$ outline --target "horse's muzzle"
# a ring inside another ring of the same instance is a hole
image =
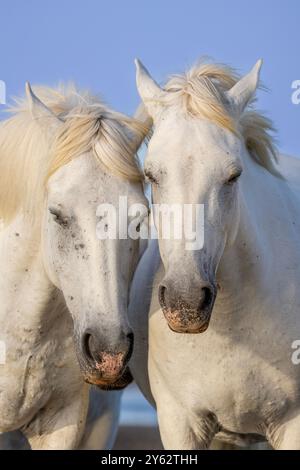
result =
[[[197,295],[189,296],[186,298],[177,290],[171,288],[164,283],[159,286],[159,301],[164,315],[171,330],[178,333],[186,333],[193,334],[202,333],[207,330],[210,320],[216,296],[216,289],[213,284],[206,283],[197,289]]]
[[[132,378],[127,366],[132,354],[134,337],[132,332],[119,334],[118,341],[114,341],[114,345],[107,343],[103,337],[94,330],[87,329],[81,337],[77,351],[77,355],[82,373],[86,382],[104,389],[118,389],[123,388],[131,382]]]

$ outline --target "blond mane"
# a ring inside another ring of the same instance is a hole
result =
[[[44,199],[47,179],[55,172],[73,159],[86,152],[92,151],[95,159],[103,164],[113,173],[124,178],[135,181],[139,181],[143,178],[136,155],[137,150],[148,131],[146,127],[136,120],[111,110],[96,97],[85,91],[78,91],[74,85],[60,86],[55,89],[44,87],[35,87],[34,91],[43,102],[50,109],[61,119],[62,123],[51,142],[42,131],[38,122],[32,117],[27,99],[23,98],[15,100],[15,104],[8,109],[12,116],[0,124],[0,219],[7,223],[20,211],[29,216],[35,216],[37,211]]]
[[[277,157],[277,151],[275,143],[274,134],[275,130],[271,121],[261,113],[253,109],[254,99],[237,122],[235,117],[226,97],[225,93],[239,80],[239,76],[229,67],[223,65],[203,62],[189,69],[186,73],[172,76],[166,84],[164,88],[169,93],[166,105],[179,103],[189,115],[204,118],[216,123],[220,126],[240,135],[244,138],[247,147],[252,157],[262,166],[277,177],[282,177],[276,167]]]

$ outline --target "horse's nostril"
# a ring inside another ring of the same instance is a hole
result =
[[[84,353],[86,354],[87,358],[94,361],[95,359],[93,353],[94,353],[93,349],[93,338],[91,334],[89,333],[85,333],[83,339],[83,345]]]
[[[213,293],[210,287],[203,287],[201,290],[201,296],[199,306],[199,310],[204,310],[210,307],[212,303],[213,297]]]
[[[160,285],[159,288],[158,297],[159,295],[159,302],[161,306],[166,306],[165,298],[166,294],[166,290],[167,290],[165,286],[164,285]]]
[[[128,362],[131,356],[133,351],[134,339],[134,335],[131,331],[126,334],[122,332],[116,344],[107,344],[103,338],[89,330],[88,330],[83,334],[82,341],[82,351],[87,361],[92,365],[95,363],[101,364],[103,360],[103,357],[110,355],[112,357],[117,356],[122,359],[124,363]]]
[[[127,363],[130,359],[132,355],[133,351],[134,343],[134,334],[131,332],[126,335],[126,336],[128,340],[129,344],[129,345],[126,355],[125,353],[124,363]]]
[[[132,344],[134,340],[134,336],[133,332],[131,332],[126,335],[126,336],[130,344]]]

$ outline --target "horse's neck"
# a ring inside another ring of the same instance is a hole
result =
[[[23,340],[25,335],[28,336],[28,331],[33,336],[37,335],[49,318],[47,311],[52,300],[56,296],[54,287],[49,280],[44,270],[40,244],[40,232],[38,228],[33,230],[30,223],[26,223],[20,218],[16,218],[11,224],[0,232],[0,262],[1,266],[0,277],[0,296],[1,300],[0,309],[0,315],[1,333],[8,335],[6,340],[9,341],[8,336],[13,333],[17,339]]]

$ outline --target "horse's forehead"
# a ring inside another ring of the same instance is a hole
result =
[[[145,198],[141,182],[133,182],[128,179],[117,176],[103,166],[100,162],[96,162],[92,156],[87,155],[79,157],[57,170],[51,177],[48,183],[48,197],[63,200],[67,203],[71,203],[75,201],[81,204],[92,201],[96,204],[100,201],[104,201],[112,203],[117,203],[121,195],[127,197],[129,201],[134,202],[143,203]]]
[[[51,192],[55,193],[70,194],[74,191],[81,192],[94,192],[99,190],[99,187],[113,186],[113,177],[101,167],[100,163],[97,163],[91,152],[90,153],[84,154],[75,158],[57,170],[51,177],[49,181],[49,185]]]
[[[150,144],[150,148],[156,148],[162,145],[172,148],[177,147],[189,148],[209,145],[217,147],[230,147],[235,145],[239,139],[232,131],[227,129],[208,119],[191,116],[178,112],[175,109],[173,113],[169,112],[165,113],[155,126],[154,132]]]
[[[208,120],[203,119],[189,118],[180,118],[178,121],[175,114],[174,118],[170,117],[161,121],[155,129],[153,136],[150,142],[147,163],[152,163],[157,165],[164,160],[164,165],[170,166],[175,165],[177,166],[180,161],[183,165],[193,160],[197,163],[211,163],[215,162],[222,163],[222,161],[234,160],[239,157],[241,150],[241,141],[234,133]]]
[[[62,191],[71,187],[79,183],[83,183],[86,181],[86,177],[91,177],[94,179],[97,173],[91,157],[88,153],[75,158],[62,166],[56,170],[49,180],[50,186],[57,189],[61,188]]]

